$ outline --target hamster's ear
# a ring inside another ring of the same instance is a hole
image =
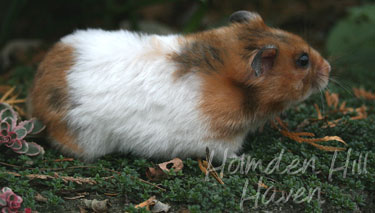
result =
[[[232,23],[237,23],[248,22],[257,20],[258,21],[263,21],[261,17],[258,13],[255,12],[251,12],[242,10],[240,11],[235,12],[230,16],[229,21]]]
[[[255,76],[259,76],[267,72],[273,68],[275,60],[277,56],[278,50],[276,46],[272,45],[268,45],[258,50],[253,58],[252,63],[251,61],[251,66],[255,73]]]

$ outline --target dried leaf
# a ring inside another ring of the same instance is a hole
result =
[[[283,135],[295,141],[300,143],[305,142],[318,148],[319,149],[326,151],[340,151],[345,150],[345,148],[325,146],[321,145],[315,143],[317,142],[337,141],[347,145],[344,140],[337,136],[328,136],[321,138],[304,138],[307,137],[315,137],[315,133],[303,132],[291,132],[287,129],[287,125],[278,117],[277,116],[276,120],[280,127],[282,128],[279,128],[274,122],[273,124],[281,133]],[[316,108],[318,109],[317,105]]]
[[[1,90],[7,89],[6,92],[0,92],[1,93],[3,93],[3,95],[0,99],[0,103],[6,103],[12,106],[21,116],[25,116],[26,115],[24,111],[19,107],[14,104],[26,103],[25,102],[27,101],[24,99],[17,99],[19,93],[14,94],[15,88],[16,87],[5,86],[1,86],[2,88]]]
[[[287,124],[282,121],[280,117],[276,117],[275,119],[282,129],[287,130],[288,128]]]
[[[49,179],[61,179],[65,182],[74,182],[81,185],[84,183],[86,183],[92,185],[96,184],[98,183],[94,180],[90,178],[77,177],[63,176],[59,176],[58,173],[54,173],[54,176],[38,174],[29,174],[25,176],[31,179],[40,179],[44,180]],[[5,173],[10,174],[16,176],[22,176],[18,173],[12,172],[7,172]],[[107,179],[112,178],[114,177],[112,176],[108,177],[103,177],[103,179]]]
[[[268,188],[268,186],[261,182],[260,183],[259,181],[258,186],[266,189]]]
[[[90,200],[84,199],[83,201],[87,208],[91,209],[95,212],[98,213],[102,212],[106,212],[108,211],[108,207],[109,203],[107,202],[110,200],[106,199],[101,201],[94,199],[95,200]]]
[[[14,92],[15,88],[16,87],[12,87],[5,93],[3,93],[5,94],[1,97],[0,102],[3,102],[1,103],[5,102],[6,99]]]
[[[163,212],[168,212],[171,207],[170,205],[166,204],[163,203],[157,200],[155,196],[152,196],[147,200],[141,203],[136,205],[135,208],[145,208],[149,211],[156,213]]]
[[[375,93],[373,93],[366,91],[362,88],[361,89],[355,88],[353,88],[354,93],[357,98],[364,98],[368,100],[375,100]]]
[[[171,170],[169,169],[174,169],[175,172],[177,172],[183,169],[183,164],[182,160],[178,158],[174,158],[173,160],[162,163],[157,165],[155,168],[151,167],[147,168],[146,171],[146,175],[149,180],[160,180],[165,178],[168,176],[166,172],[168,172]]]
[[[338,110],[331,111],[330,113],[339,112],[345,114],[353,112],[357,112],[357,116],[354,116],[349,119],[353,120],[366,119],[367,117],[367,107],[365,106],[364,105],[358,108],[354,109],[355,108],[346,107],[346,102],[344,101],[340,106]],[[333,121],[327,121],[327,123],[321,127],[324,128],[328,128],[328,127],[332,128],[337,126],[340,121],[341,123],[342,119],[341,118]],[[318,119],[316,120],[322,120],[326,118],[327,116],[325,117],[321,115],[318,105],[314,104],[314,106],[318,114]],[[307,122],[306,120],[300,124],[298,125],[297,129],[301,129],[301,127],[304,127],[311,123],[310,121],[313,119],[307,119]]]
[[[62,159],[56,159],[52,161],[55,162],[64,162],[68,161],[69,162],[74,161],[74,158],[64,158]]]
[[[337,109],[337,107],[339,103],[339,97],[337,93],[330,93],[327,91],[326,90],[325,95],[326,101],[328,106],[330,107],[334,107],[332,108]]]
[[[354,120],[365,119],[367,118],[367,107],[363,105],[364,106],[359,107],[361,108],[356,108],[355,111],[356,111],[358,115],[350,118],[352,119],[350,120]]]
[[[34,198],[36,201],[42,202],[46,202],[49,200],[41,195],[42,194],[37,193]]]
[[[154,168],[152,167],[150,167],[146,169],[146,175],[149,180],[156,181],[161,180],[167,177],[167,174],[161,169],[158,166]]]
[[[80,185],[83,185],[81,184],[86,183],[92,185],[96,184],[98,183],[94,180],[90,178],[77,177],[63,176],[59,176],[58,173],[55,172],[54,174],[55,178],[61,178],[65,183],[66,181],[66,183],[70,181],[70,182],[74,182]]]
[[[178,158],[174,158],[173,160],[159,164],[158,163],[159,168],[163,170],[164,171],[170,171],[169,167],[170,168],[174,169],[175,172],[177,172],[183,169],[183,165],[184,167],[182,160]]]
[[[135,208],[147,208],[145,209],[150,210],[150,206],[151,206],[155,205],[156,201],[157,201],[155,196],[150,197],[148,200],[147,200],[141,203],[136,205]]]
[[[204,174],[207,174],[208,171],[212,177],[215,178],[216,181],[221,184],[224,185],[224,183],[217,173],[213,167],[208,165],[208,161],[203,161],[200,159],[198,159],[198,163],[199,167]]]
[[[80,206],[81,207],[78,207],[80,211],[80,213],[87,213],[87,210],[84,208]]]
[[[87,192],[83,192],[85,193],[80,193],[76,196],[70,197],[64,197],[64,199],[69,200],[74,200],[86,197],[89,193]]]
[[[317,112],[317,116],[319,120],[321,120],[325,117],[323,117],[319,108],[317,104],[314,104],[314,106]]]
[[[300,143],[305,142],[318,148],[319,149],[326,151],[341,151],[346,150],[345,148],[337,147],[325,146],[317,144],[316,143],[316,142],[320,142],[337,141],[347,145],[345,141],[339,137],[337,136],[326,136],[322,138],[306,138],[300,137],[303,136],[311,136],[313,137],[315,135],[312,133],[307,133],[309,134],[304,133],[300,133],[290,132],[285,130],[281,130],[281,133],[285,136],[291,139]]]
[[[344,111],[346,108],[346,101],[342,102],[342,103],[339,108],[340,111]]]
[[[40,179],[44,180],[49,179],[54,179],[54,177],[49,175],[35,174],[30,174],[25,176],[31,179]]]

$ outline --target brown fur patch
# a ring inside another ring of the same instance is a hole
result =
[[[215,138],[231,138],[243,133],[253,126],[285,110],[290,104],[298,101],[309,91],[316,75],[315,64],[320,64],[322,60],[321,56],[315,51],[309,51],[312,49],[300,37],[284,31],[267,27],[262,21],[247,23],[237,23],[221,28],[187,36],[182,52],[173,54],[171,58],[179,67],[177,76],[195,74],[200,75],[203,81],[202,96],[200,108],[204,115],[209,118],[212,132]],[[267,45],[277,46],[278,54],[270,71],[256,77],[250,65],[257,51]],[[311,67],[304,69],[296,68],[295,63],[298,56],[305,51],[311,54]]]
[[[33,111],[32,114],[43,122],[47,127],[47,134],[63,148],[63,149],[71,151],[78,154],[83,150],[76,144],[74,135],[68,130],[67,124],[64,118],[70,106],[67,88],[66,73],[71,67],[74,59],[73,54],[74,48],[62,43],[57,43],[48,53],[45,58],[39,66],[37,73],[35,77],[33,87],[31,91],[31,102]]]

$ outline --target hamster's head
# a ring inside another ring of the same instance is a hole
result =
[[[177,66],[176,79],[184,80],[183,76],[188,75],[199,76],[201,87],[201,97],[199,101],[199,108],[204,119],[210,121],[211,128],[216,132],[219,138],[233,137],[241,132],[246,132],[249,126],[255,128],[274,116],[285,110],[293,104],[302,101],[314,92],[324,89],[328,84],[330,68],[329,63],[314,49],[307,44],[301,37],[285,31],[267,26],[258,14],[245,11],[239,11],[231,15],[229,26],[219,28],[185,36],[179,51],[171,55],[171,59]]]
[[[300,37],[291,33],[282,30],[269,27],[265,25],[261,17],[256,13],[245,11],[234,12],[230,18],[231,23],[231,27],[234,33],[233,46],[234,55],[238,55],[242,56],[236,66],[236,73],[231,74],[238,83],[244,87],[248,87],[250,92],[256,96],[256,100],[260,103],[260,106],[264,106],[270,110],[281,111],[291,104],[302,101],[314,92],[322,90],[327,86],[331,68],[329,64],[316,50],[311,47]]]

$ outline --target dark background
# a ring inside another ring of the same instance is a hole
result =
[[[126,20],[130,22],[132,29],[138,30],[140,20],[153,20],[169,26],[177,32],[189,33],[225,24],[229,15],[236,10],[246,10],[257,11],[269,25],[291,31],[301,35],[319,49],[324,43],[324,38],[336,21],[346,15],[347,8],[370,2],[362,0],[309,0],[305,1],[295,0],[216,0],[127,0],[123,1],[115,0],[66,0],[62,1],[40,0],[2,0],[0,4],[0,18],[1,22],[0,47],[6,44],[11,39],[41,39],[45,41],[52,42],[78,28],[93,28],[118,29],[120,22]]]

